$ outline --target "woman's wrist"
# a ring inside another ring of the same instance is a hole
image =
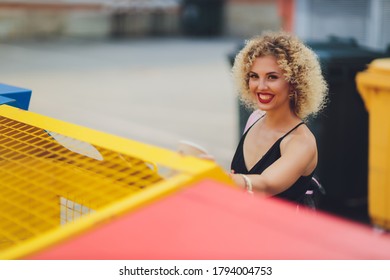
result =
[[[239,174],[243,179],[244,180],[245,188],[248,193],[253,194],[253,186],[251,180],[248,176],[243,174]]]
[[[243,187],[248,193],[253,194],[253,187],[251,179],[246,175],[239,173],[234,173],[234,171],[232,171],[229,175],[236,184]]]

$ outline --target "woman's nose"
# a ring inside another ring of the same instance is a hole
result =
[[[259,79],[258,82],[258,89],[262,90],[263,89],[267,89],[268,87],[267,83],[265,79]]]

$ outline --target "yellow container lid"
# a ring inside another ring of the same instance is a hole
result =
[[[390,75],[390,58],[384,58],[380,59],[376,59],[371,62],[368,67],[368,71],[374,73],[380,73],[388,75]]]
[[[367,70],[364,71],[357,74],[356,79],[357,85],[360,92],[367,87],[375,88],[379,90],[384,89],[390,89],[390,58],[383,58],[379,59],[374,59],[368,66]]]
[[[372,93],[386,93],[386,94],[390,92],[390,58],[379,58],[381,59],[376,59],[371,62],[366,70],[358,73],[356,76],[356,84],[359,92],[364,101],[366,109],[370,112]]]

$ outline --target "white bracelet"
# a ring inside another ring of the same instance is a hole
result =
[[[252,183],[249,177],[243,174],[240,174],[244,180],[245,182],[245,189],[246,189],[248,193],[253,194],[253,190]]]

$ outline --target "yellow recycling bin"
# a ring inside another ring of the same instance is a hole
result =
[[[133,211],[162,197],[170,194],[192,183],[208,178],[222,182],[232,184],[231,179],[216,163],[179,154],[175,152],[90,129],[5,105],[0,105],[0,259],[19,259],[60,242],[84,231],[93,230],[95,226],[110,221],[121,214]]]
[[[369,189],[368,191],[369,215],[373,224],[388,230],[390,229],[390,58],[384,58],[382,59],[377,59],[371,62],[367,70],[357,74],[356,79],[358,90],[364,101],[366,108],[369,113]]]

